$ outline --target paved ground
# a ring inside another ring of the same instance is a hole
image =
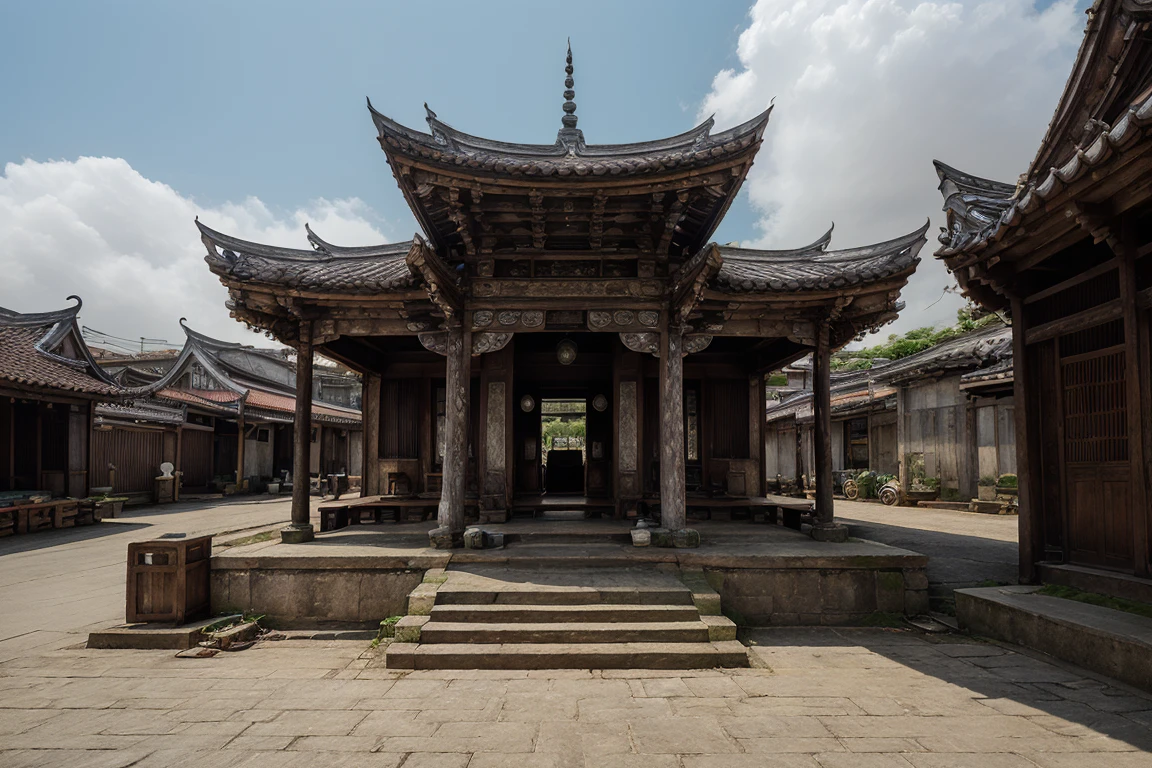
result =
[[[128,542],[158,538],[162,534],[176,532],[198,535],[251,528],[290,520],[290,501],[285,497],[269,498],[254,497],[239,501],[209,500],[124,511],[124,516],[95,525],[0,539],[0,662],[37,647],[70,644],[84,639],[88,626],[124,621],[126,550]]]
[[[384,768],[491,768],[762,768],[1133,768],[1152,765],[1152,699],[1069,669],[989,645],[891,630],[764,630],[749,635],[759,669],[698,672],[398,672],[382,668],[382,655],[362,643],[283,640],[208,659],[178,659],[166,652],[52,650],[0,663],[0,764],[8,768],[67,765],[72,767],[235,766],[378,766]]]
[[[853,536],[912,550],[929,556],[928,575],[933,586],[952,588],[970,586],[989,580],[1009,584],[1016,583],[1018,575],[1018,517],[985,514],[914,507],[887,507],[881,504],[841,501],[835,503],[835,516],[849,526]]]

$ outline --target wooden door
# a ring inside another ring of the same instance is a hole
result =
[[[191,489],[207,488],[213,482],[213,451],[214,433],[210,430],[187,428],[181,429],[180,471],[183,472],[182,483],[184,487]]]
[[[1066,336],[1061,342],[1060,372],[1064,435],[1064,455],[1066,552],[1069,562],[1121,569],[1133,569],[1133,517],[1125,371],[1126,359],[1123,345],[1076,354],[1065,354],[1082,348]]]

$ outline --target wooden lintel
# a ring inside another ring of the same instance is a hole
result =
[[[1098,306],[1043,324],[1027,329],[1024,334],[1026,343],[1030,345],[1068,333],[1122,317],[1123,309],[1120,299],[1115,299]]]

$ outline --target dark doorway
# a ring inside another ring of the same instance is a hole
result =
[[[584,495],[585,455],[587,429],[586,414],[587,404],[586,399],[546,399],[541,401],[540,438],[543,454],[543,485],[545,493],[552,495]]]

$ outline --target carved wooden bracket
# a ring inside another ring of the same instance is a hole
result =
[[[621,342],[630,350],[641,353],[647,353],[659,358],[659,351],[660,337],[658,333],[620,333]],[[682,356],[702,351],[709,346],[713,338],[711,335],[692,335],[684,337],[682,348]]]
[[[692,313],[701,300],[708,281],[718,273],[723,263],[719,249],[714,243],[703,249],[681,267],[674,279],[670,292],[670,305],[676,319],[682,322]]]
[[[471,352],[473,356],[501,350],[510,342],[514,335],[510,332],[483,332],[471,334]],[[447,332],[422,333],[418,334],[419,341],[426,349],[440,355],[445,355],[447,348]]]
[[[462,310],[463,301],[454,276],[447,266],[428,246],[420,235],[416,234],[406,258],[407,265],[411,273],[424,281],[430,299],[449,319]]]

